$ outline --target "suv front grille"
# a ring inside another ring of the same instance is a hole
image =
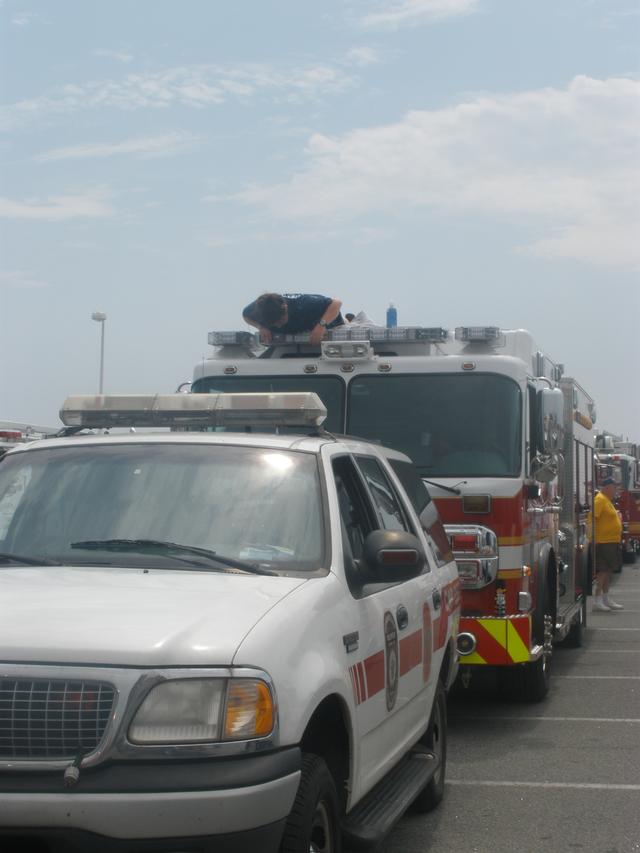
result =
[[[0,760],[27,759],[53,760],[71,758],[94,751],[101,741],[114,704],[116,690],[111,684],[97,682],[61,680],[0,679]]]

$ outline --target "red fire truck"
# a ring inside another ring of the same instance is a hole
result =
[[[596,436],[596,481],[598,486],[606,476],[613,477],[618,487],[615,504],[622,516],[623,529],[622,538],[622,557],[624,562],[633,563],[640,549],[640,448],[636,444],[604,431]]]
[[[465,682],[477,668],[499,667],[502,678],[515,683],[523,695],[536,701],[547,693],[552,642],[564,639],[579,645],[586,620],[586,596],[591,593],[590,534],[587,521],[593,502],[593,401],[574,379],[562,378],[562,369],[537,348],[529,332],[488,327],[459,327],[453,333],[441,328],[344,326],[329,333],[320,346],[310,346],[307,335],[277,336],[268,347],[262,347],[257,336],[247,332],[210,332],[213,356],[195,367],[192,392],[315,390],[328,409],[327,430],[366,437],[403,451],[414,460],[441,513],[458,566],[463,593],[458,648]]]

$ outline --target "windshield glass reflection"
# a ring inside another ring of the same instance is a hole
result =
[[[210,549],[222,555],[284,571],[311,571],[323,565],[322,505],[316,459],[310,454],[251,447],[165,444],[161,443],[40,449],[5,458],[0,467],[0,552],[77,564],[184,566],[184,561],[152,549],[122,553],[117,550],[93,548],[83,552],[70,544],[86,541],[131,540],[159,540]]]

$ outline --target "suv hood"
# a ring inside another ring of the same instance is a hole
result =
[[[189,665],[194,666],[230,665],[238,645],[264,615],[292,591],[307,581],[297,578],[173,570],[78,567],[0,567],[0,658],[5,662],[73,663],[154,667]]]

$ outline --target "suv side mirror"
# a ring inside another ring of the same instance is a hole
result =
[[[408,580],[420,574],[425,566],[425,556],[420,543],[416,536],[405,531],[391,530],[374,530],[368,534],[363,544],[363,551],[359,566],[364,578],[367,582],[377,582],[390,583]]]

